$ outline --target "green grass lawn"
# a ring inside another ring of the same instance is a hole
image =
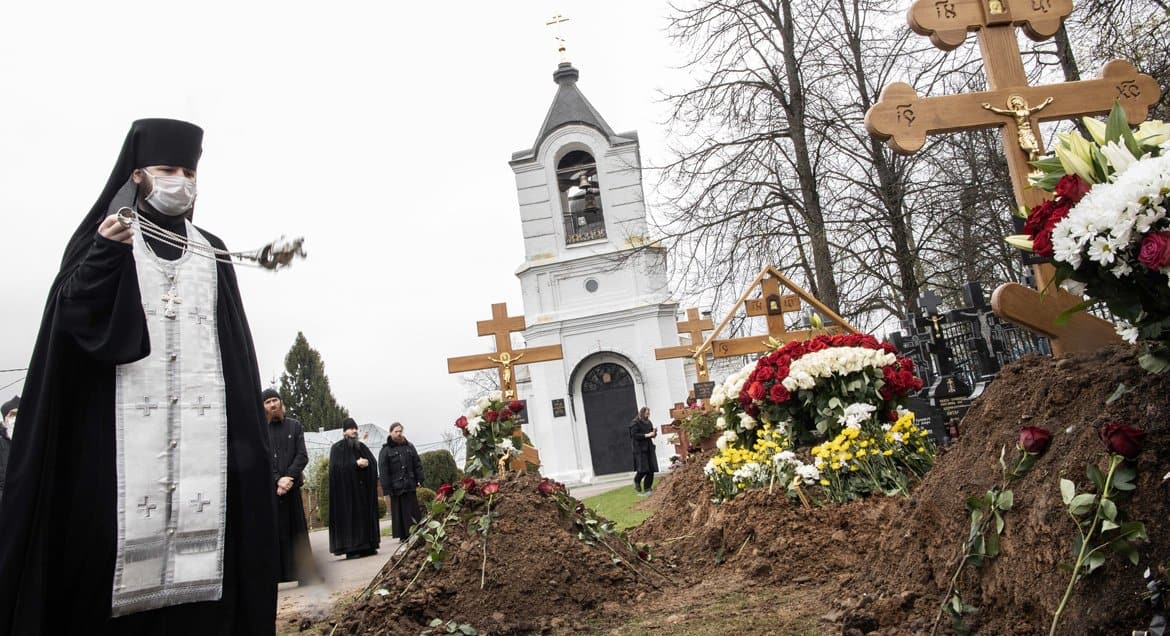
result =
[[[654,513],[653,509],[633,509],[636,505],[644,501],[635,491],[633,485],[628,485],[620,488],[584,499],[585,505],[593,509],[601,516],[614,522],[619,530],[626,530],[637,526]]]

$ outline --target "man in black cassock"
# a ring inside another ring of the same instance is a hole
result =
[[[380,533],[377,502],[377,485],[378,473],[376,460],[369,448],[357,438],[358,430],[356,422],[351,418],[346,418],[343,423],[343,438],[331,446],[329,469],[329,528],[330,550],[333,555],[345,554],[347,558],[357,558],[375,554],[380,546]]]
[[[14,437],[0,524],[0,636],[51,634],[272,634],[275,630],[277,559],[274,484],[263,411],[256,398],[261,388],[254,347],[232,265],[200,257],[197,252],[226,247],[220,239],[191,224],[203,130],[190,122],[149,118],[133,123],[104,189],[67,244],[58,274],[52,284],[29,368],[20,410],[21,434]],[[170,244],[142,235],[141,218],[173,233]],[[124,207],[139,217],[128,227],[115,216]]]
[[[5,475],[10,453],[12,434],[19,405],[19,396],[15,396],[0,406],[0,504],[2,504],[3,494],[5,486]]]
[[[277,483],[277,536],[280,558],[279,582],[296,581],[306,585],[321,581],[312,556],[301,493],[303,482],[303,471],[308,462],[302,424],[294,418],[286,416],[284,406],[278,392],[268,387],[261,395],[267,419],[270,444],[273,455],[273,470],[272,479]]]

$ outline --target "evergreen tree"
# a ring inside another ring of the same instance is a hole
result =
[[[320,354],[309,345],[303,333],[299,332],[285,359],[285,368],[280,381],[280,393],[288,415],[301,421],[306,431],[337,429],[348,415],[348,410],[339,405],[332,393]]]

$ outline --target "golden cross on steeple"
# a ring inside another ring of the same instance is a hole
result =
[[[552,26],[556,28],[556,34],[554,37],[558,44],[558,51],[560,55],[560,62],[567,62],[566,55],[566,47],[562,29],[560,25],[570,19],[557,12],[546,24],[546,26]]]

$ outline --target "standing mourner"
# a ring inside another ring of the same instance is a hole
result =
[[[644,406],[629,426],[635,470],[634,484],[636,491],[642,494],[648,494],[652,492],[653,478],[658,469],[656,453],[653,438],[658,435],[649,418],[651,409]]]
[[[5,474],[10,453],[11,441],[19,405],[19,395],[0,405],[0,504],[2,504],[5,484]]]
[[[346,418],[343,423],[343,438],[331,446],[329,469],[329,529],[330,551],[336,555],[345,554],[347,558],[358,558],[375,554],[380,546],[380,532],[377,499],[377,462],[368,447],[357,438],[358,430],[356,422],[351,418]]]
[[[221,240],[191,223],[203,131],[190,122],[149,118],[133,123],[105,188],[72,235],[50,290],[25,382],[20,411],[21,435],[14,437],[0,525],[0,635],[101,634],[272,634],[275,630],[277,561],[274,490],[255,351],[232,264],[200,257],[212,247],[226,249]],[[171,232],[168,242],[143,236],[143,223]],[[116,214],[125,206],[135,213],[132,224],[124,224]]]
[[[424,473],[420,458],[415,448],[404,436],[403,424],[396,422],[390,426],[390,435],[379,453],[380,476],[383,492],[387,497],[391,514],[393,536],[401,541],[408,537],[411,526],[422,518],[417,498],[416,489],[421,486],[424,480]]]
[[[261,395],[266,417],[268,421],[268,431],[273,460],[272,480],[276,482],[277,508],[277,535],[280,559],[278,581],[298,581],[303,584],[311,584],[321,581],[312,556],[301,493],[303,482],[303,471],[308,462],[302,424],[294,418],[286,417],[284,405],[276,389],[268,388]]]

